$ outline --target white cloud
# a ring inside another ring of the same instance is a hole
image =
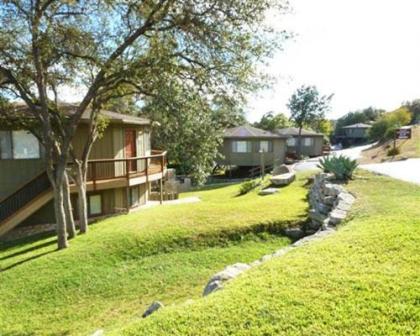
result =
[[[335,93],[329,118],[336,118],[352,110],[372,106],[388,109],[396,108],[403,101],[420,97],[420,88],[418,82],[420,71],[420,27],[417,16],[420,11],[420,0],[290,0],[294,12],[283,17],[269,19],[281,29],[293,30],[297,35],[295,39],[286,43],[284,51],[278,53],[270,63],[270,73],[278,79],[272,89],[251,97],[248,108],[248,118],[252,121],[259,119],[262,114],[270,110],[287,113],[286,103],[293,91],[302,84],[316,85],[323,94]]]

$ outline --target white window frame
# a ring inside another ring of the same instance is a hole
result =
[[[243,140],[234,140],[232,143],[232,152],[235,153],[251,153],[249,141]]]

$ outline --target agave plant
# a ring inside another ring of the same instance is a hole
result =
[[[351,179],[353,175],[354,170],[356,169],[358,165],[356,160],[353,160],[343,155],[337,156],[329,156],[324,158],[319,161],[318,167],[326,173],[333,173],[336,179],[345,181]]]

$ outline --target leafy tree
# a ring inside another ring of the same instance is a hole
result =
[[[316,87],[312,86],[302,86],[296,90],[296,91],[291,97],[288,104],[291,114],[290,120],[294,122],[299,129],[297,152],[297,156],[300,157],[301,151],[301,134],[302,130],[305,125],[312,124],[320,120],[323,120],[326,112],[330,109],[330,102],[333,96],[333,95],[326,96],[319,93]]]
[[[378,141],[388,140],[393,138],[396,130],[401,127],[409,124],[412,119],[412,115],[410,111],[407,107],[402,106],[396,110],[385,114],[378,120],[373,124],[369,132],[369,136],[371,140]]]
[[[53,188],[59,248],[67,247],[67,222],[71,222],[66,206],[67,163],[72,159],[72,141],[82,115],[88,111],[90,119],[90,137],[86,141],[86,152],[94,139],[98,121],[98,115],[101,108],[116,98],[135,95],[142,101],[159,97],[159,89],[167,84],[175,85],[181,83],[188,102],[197,112],[199,106],[208,106],[210,97],[227,96],[233,101],[241,101],[246,93],[259,87],[262,83],[257,80],[256,63],[271,54],[281,40],[263,23],[267,9],[283,8],[281,0],[146,0],[82,0],[78,1],[56,0],[15,0],[0,2],[0,96],[6,99],[19,99],[26,104],[29,116],[34,120],[31,131],[38,138],[45,149],[46,157],[46,169]],[[70,86],[79,88],[83,94],[81,101],[76,105],[70,118],[59,102],[63,100],[61,94]],[[196,126],[200,123],[190,115],[178,120],[178,124],[185,122]],[[204,109],[208,115],[200,114],[203,120],[211,120],[213,109]],[[215,145],[203,141],[203,147]],[[173,123],[174,117],[169,114],[168,120]],[[194,129],[196,136],[203,134]],[[205,133],[213,132],[212,128]]]
[[[335,125],[334,132],[335,135],[344,135],[342,127],[358,123],[369,123],[374,121],[378,119],[386,111],[381,109],[377,109],[373,107],[369,107],[359,111],[350,112],[345,115],[337,120]]]
[[[420,123],[420,99],[415,99],[417,100],[412,100],[414,101],[404,103],[403,106],[408,108],[412,114],[412,117],[411,124]]]
[[[331,121],[327,119],[319,119],[321,120],[317,120],[308,127],[312,128],[316,132],[324,134],[326,138],[328,138],[332,135],[334,127]]]
[[[291,124],[288,118],[285,114],[281,113],[274,114],[274,113],[275,112],[272,111],[265,113],[261,118],[259,122],[254,123],[254,126],[268,131],[273,131],[277,129],[288,127],[290,127]]]

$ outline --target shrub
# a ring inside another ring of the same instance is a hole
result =
[[[239,195],[243,195],[246,194],[260,185],[260,181],[256,179],[252,180],[250,180],[242,182],[240,186]]]
[[[345,181],[351,179],[353,175],[354,170],[356,169],[358,165],[356,160],[353,160],[343,155],[338,156],[330,156],[320,160],[318,167],[322,169],[326,173],[333,173],[336,179]]]
[[[400,154],[400,152],[399,148],[392,148],[387,151],[387,156],[394,156]]]

